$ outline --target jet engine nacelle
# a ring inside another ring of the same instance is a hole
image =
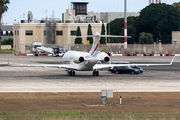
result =
[[[69,60],[67,59],[74,61],[72,62],[79,63],[84,62],[85,59],[84,58],[81,54],[73,52],[68,52],[64,54],[63,58]]]
[[[97,54],[97,56],[98,60],[99,59],[101,63],[105,63],[109,61],[110,59],[110,58],[107,53],[101,53],[103,52]]]
[[[73,58],[73,62],[78,63],[84,62],[84,57],[80,56],[76,56]]]

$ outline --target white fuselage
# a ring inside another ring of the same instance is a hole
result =
[[[93,57],[89,54],[91,53],[84,52],[70,51],[68,52],[66,52],[63,57],[63,62],[71,61],[70,62],[70,64],[75,67],[77,71],[91,71],[93,70],[93,66],[100,60],[95,57]],[[85,61],[81,62],[78,61],[80,57],[84,58],[84,60]]]

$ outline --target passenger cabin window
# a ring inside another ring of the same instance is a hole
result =
[[[71,34],[72,36],[77,34],[77,31],[71,31]]]
[[[29,35],[33,35],[33,31],[31,30],[27,30],[26,33],[26,35],[31,36]]]
[[[56,35],[63,35],[63,31],[56,31]]]

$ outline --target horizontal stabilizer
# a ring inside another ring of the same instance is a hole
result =
[[[123,38],[128,37],[126,38],[131,38],[131,36],[123,36],[109,35],[89,35],[87,36],[77,36],[74,38],[82,38],[87,37],[85,38],[90,37],[110,37]]]
[[[82,38],[87,37],[85,38],[90,37],[98,37],[100,35],[89,35],[87,36],[75,36],[75,38]]]
[[[116,37],[119,38],[117,37],[122,38],[128,37],[126,38],[131,38],[131,36],[122,36],[110,35],[100,35],[100,37]]]

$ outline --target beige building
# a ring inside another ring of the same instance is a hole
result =
[[[33,44],[31,43],[33,42],[42,42],[43,46],[47,44],[46,33],[46,24],[44,23],[17,23],[19,24],[14,24],[14,48],[17,49],[21,49],[20,52],[24,52],[25,48],[25,46]],[[55,36],[55,40],[54,44],[61,46],[66,45],[74,45],[76,33],[77,31],[77,27],[80,26],[82,36],[87,36],[87,31],[89,23],[56,23]],[[97,32],[101,33],[101,29],[102,25],[101,23],[90,23],[91,25],[92,31],[94,35]],[[84,39],[82,40],[83,44],[86,44],[86,38],[82,38]],[[17,48],[19,47],[20,44],[21,46],[21,48]],[[106,23],[105,26],[106,28]],[[67,49],[69,49],[68,47]]]
[[[172,31],[172,44],[180,45],[180,31]]]
[[[63,19],[64,23],[102,23],[102,21],[100,21],[100,14],[99,13],[95,13],[91,12],[87,13],[87,15],[75,15],[75,10],[73,9],[67,9],[65,14],[64,12],[64,21]]]

